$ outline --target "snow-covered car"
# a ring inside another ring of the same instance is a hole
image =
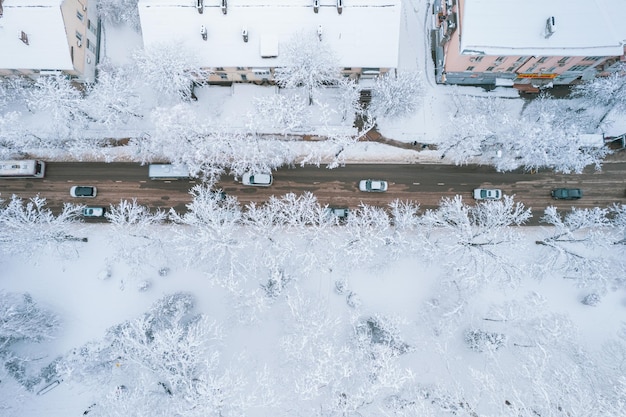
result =
[[[85,198],[92,198],[96,197],[97,193],[97,191],[96,187],[92,186],[73,186],[70,190],[70,194],[72,197]]]
[[[242,184],[252,186],[270,186],[273,181],[272,175],[268,173],[254,173],[248,172],[242,175]]]
[[[473,194],[474,199],[479,200],[497,200],[501,198],[502,196],[502,191],[499,189],[474,189]]]
[[[554,199],[571,200],[580,199],[583,195],[582,190],[577,188],[559,188],[551,191],[551,194]]]
[[[87,207],[83,208],[82,213],[84,217],[103,217],[105,212],[105,208],[103,207]]]
[[[359,184],[359,190],[365,192],[383,192],[387,191],[388,187],[387,181],[379,180],[373,180],[369,179],[367,180],[361,180]]]
[[[341,221],[343,221],[347,220],[349,213],[349,209],[346,207],[327,207],[325,210],[326,215],[335,217]]]

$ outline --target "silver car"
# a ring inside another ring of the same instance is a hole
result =
[[[479,200],[497,200],[501,198],[502,196],[502,191],[499,189],[474,189],[473,194],[474,199]]]
[[[383,192],[387,191],[388,187],[387,181],[379,180],[375,180],[369,179],[367,180],[361,180],[359,184],[359,190],[365,192]]]
[[[242,184],[250,186],[270,186],[273,181],[272,175],[269,173],[256,173],[248,172],[242,175]]]

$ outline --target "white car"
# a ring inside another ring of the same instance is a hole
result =
[[[473,194],[474,199],[479,200],[497,200],[501,198],[502,196],[502,191],[499,189],[474,189]]]
[[[273,181],[272,175],[268,173],[254,173],[248,172],[242,175],[242,184],[250,186],[270,186]]]
[[[95,186],[72,186],[70,190],[70,196],[77,198],[94,198],[97,194],[97,190]]]
[[[103,207],[87,207],[83,208],[82,213],[84,217],[103,217],[105,212],[105,208]]]
[[[361,180],[359,184],[359,190],[365,192],[383,192],[387,191],[388,187],[387,181],[379,180],[373,180],[369,179],[367,180]]]

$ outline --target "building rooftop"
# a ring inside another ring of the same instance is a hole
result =
[[[626,40],[626,30],[623,21],[626,14],[626,0],[527,0],[522,3],[514,0],[459,0],[462,14],[460,25],[461,32],[461,53],[468,54],[540,56],[619,56],[624,54],[624,44]],[[554,18],[554,25],[547,23],[550,18]]]
[[[397,67],[398,59],[401,0],[355,0],[345,1],[341,14],[337,13],[337,0],[320,0],[319,13],[314,13],[313,0],[228,0],[227,14],[222,13],[220,0],[204,0],[204,9],[201,15],[196,8],[196,0],[139,0],[139,10],[145,47],[168,42],[179,42],[198,55],[200,63],[207,67],[274,67],[282,65],[280,46],[297,32],[310,32],[315,35],[321,24],[323,41],[330,44],[342,67]],[[200,31],[202,24],[207,28],[207,40],[203,41]],[[248,33],[248,42],[243,41],[242,31],[245,27]],[[262,57],[262,49],[265,56],[272,52],[278,52],[276,57]]]
[[[36,69],[59,70],[72,70],[73,66],[61,10],[61,0],[3,0],[3,15],[0,19],[0,69]],[[25,35],[22,41],[22,31]]]

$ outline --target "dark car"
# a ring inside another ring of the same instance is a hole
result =
[[[551,194],[554,199],[571,200],[580,199],[583,195],[582,189],[572,188],[560,188],[552,190]]]
[[[91,198],[96,197],[97,191],[96,187],[92,186],[73,186],[70,190],[70,194],[72,197],[87,198]]]

